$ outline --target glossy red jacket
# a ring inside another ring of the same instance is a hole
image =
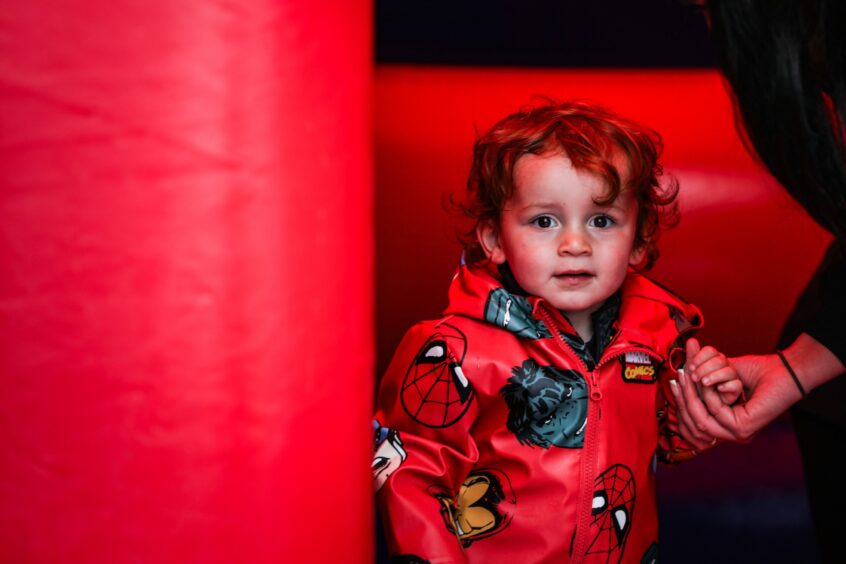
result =
[[[539,299],[507,292],[494,269],[461,267],[451,284],[449,306],[441,319],[417,324],[404,337],[381,384],[374,424],[376,444],[373,471],[390,553],[397,562],[649,562],[657,559],[657,516],[654,481],[654,460],[672,462],[691,457],[694,450],[677,435],[676,413],[667,382],[676,376],[668,357],[690,332],[702,326],[700,310],[644,277],[631,271],[622,286],[620,310],[609,343],[592,371],[562,336],[576,333],[562,315]]]

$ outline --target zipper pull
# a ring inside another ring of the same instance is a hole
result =
[[[600,391],[598,383],[596,379],[596,375],[595,371],[591,371],[590,374],[591,386],[590,399],[594,401],[598,401],[602,399],[602,392]]]

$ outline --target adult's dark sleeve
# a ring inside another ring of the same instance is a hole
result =
[[[803,332],[808,334],[828,349],[846,365],[846,241],[835,241],[829,247],[819,267],[799,298],[793,311],[787,321],[779,339],[779,349],[789,345]],[[799,403],[798,407],[825,417],[841,420],[846,416],[846,379],[842,375],[812,391],[807,399]]]
[[[846,242],[841,241],[830,246],[813,280],[818,284],[817,293],[818,306],[815,314],[808,320],[804,331],[822,344],[846,365],[846,305]]]
[[[811,391],[807,398],[797,403],[790,411],[802,459],[809,505],[815,528],[821,562],[839,562],[842,558],[842,514],[846,501],[846,491],[842,486],[842,466],[838,459],[846,448],[846,376],[841,375]],[[787,346],[803,331],[828,348],[846,365],[846,300],[843,295],[846,291],[846,244],[842,241],[830,246],[820,266],[798,301],[782,335],[780,346]]]

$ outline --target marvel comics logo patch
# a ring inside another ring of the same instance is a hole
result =
[[[643,383],[652,383],[656,381],[657,375],[657,371],[650,356],[642,352],[628,352],[621,358],[622,364],[622,374],[624,381],[628,382]]]

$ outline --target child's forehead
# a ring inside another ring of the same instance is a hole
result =
[[[569,154],[565,148],[557,144],[543,146],[539,151],[524,153],[517,158],[514,165],[515,171],[522,161],[537,159],[564,159],[576,170],[583,173],[600,175],[600,168],[613,169],[623,181],[627,176],[633,165],[631,157],[620,147],[610,143],[606,148],[581,155],[577,154]]]
[[[607,163],[612,169],[595,169],[579,165],[561,151],[538,154],[528,153],[520,157],[514,166],[511,200],[547,200],[551,203],[560,198],[568,199],[579,195],[583,188],[584,194],[596,199],[605,199],[612,192],[610,175],[615,171],[621,178],[621,189],[611,203],[619,202],[629,192],[621,169],[613,163]],[[555,189],[562,185],[579,188],[579,190],[561,192]]]

